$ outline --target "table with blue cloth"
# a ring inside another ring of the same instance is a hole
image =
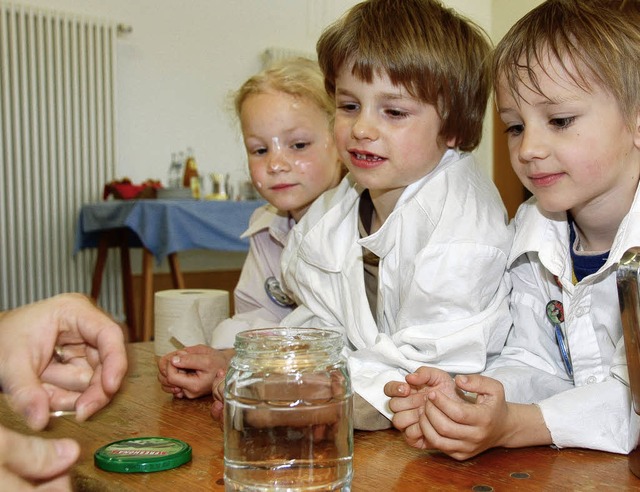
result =
[[[265,201],[215,201],[150,199],[146,200],[116,200],[84,205],[80,211],[76,233],[75,252],[85,248],[99,248],[92,283],[91,298],[98,299],[107,254],[110,247],[120,248],[125,312],[130,340],[151,340],[153,303],[153,258],[159,263],[165,256],[169,260],[174,288],[185,288],[176,252],[192,249],[202,249],[228,251],[248,251],[249,240],[239,238],[248,226],[250,215]],[[129,251],[130,247],[138,247],[143,249],[142,283],[142,303],[140,314],[142,333],[138,331],[134,309]]]

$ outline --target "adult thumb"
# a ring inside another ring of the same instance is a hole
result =
[[[35,430],[42,430],[49,423],[50,401],[49,395],[41,385],[34,384],[20,388],[14,391],[9,390],[11,408],[24,417],[30,427]]]
[[[35,436],[27,436],[4,428],[0,428],[2,436],[2,458],[5,467],[22,477],[32,480],[46,480],[66,472],[78,459],[81,450],[78,443],[71,439],[46,439]]]

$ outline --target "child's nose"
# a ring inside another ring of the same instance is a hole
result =
[[[373,140],[377,139],[378,133],[375,123],[372,118],[363,112],[357,116],[357,117],[353,123],[352,128],[352,136],[357,139],[360,140],[366,139]]]
[[[535,127],[529,126],[522,133],[519,149],[519,156],[522,161],[530,161],[536,159],[542,159],[548,155],[548,139],[544,137],[541,131],[536,129]]]
[[[280,149],[272,152],[268,160],[267,167],[268,172],[273,173],[283,172],[291,169],[291,165],[285,152]]]

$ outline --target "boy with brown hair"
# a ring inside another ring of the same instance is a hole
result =
[[[319,63],[325,76],[325,86],[336,102],[335,137],[338,150],[350,173],[336,189],[322,195],[293,230],[282,256],[283,280],[299,307],[282,321],[287,326],[332,326],[344,331],[355,394],[355,428],[372,430],[390,426],[388,401],[383,392],[384,384],[428,364],[453,372],[469,373],[484,370],[487,361],[500,352],[511,324],[508,308],[509,281],[505,270],[512,234],[507,225],[505,209],[492,182],[482,173],[470,152],[479,144],[490,84],[487,60],[491,51],[488,40],[479,28],[436,0],[369,0],[356,5],[322,34],[317,45]]]

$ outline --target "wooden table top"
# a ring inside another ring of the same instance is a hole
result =
[[[156,378],[157,370],[152,342],[129,344],[130,370],[122,389],[109,406],[87,422],[79,423],[71,417],[55,418],[46,430],[37,434],[47,437],[74,437],[81,444],[82,454],[73,472],[76,490],[86,491],[151,491],[200,490],[223,491],[223,432],[209,415],[210,397],[193,400],[175,400],[161,390]],[[394,430],[372,432],[355,432],[353,491],[368,491],[467,490],[475,492],[509,490],[625,490],[640,489],[640,481],[628,469],[628,460],[626,456],[586,450],[558,450],[547,446],[514,450],[494,449],[466,462],[458,462],[440,453],[415,450],[405,444],[400,433]],[[160,436],[176,438],[188,442],[193,448],[193,461],[175,469],[153,473],[125,474],[102,471],[94,466],[93,453],[101,446],[120,439],[144,436]],[[9,428],[33,434],[8,407],[5,398],[0,398],[0,421]]]

